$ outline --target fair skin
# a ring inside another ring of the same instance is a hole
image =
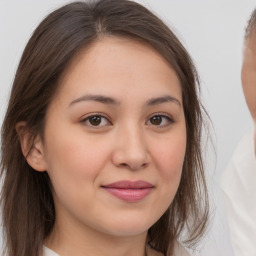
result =
[[[52,234],[44,241],[47,246],[62,256],[102,255],[109,256],[145,256],[145,244],[148,230],[162,215],[172,202],[179,185],[186,147],[186,128],[182,102],[182,95],[180,83],[174,71],[161,55],[147,45],[126,38],[106,37],[97,41],[88,49],[80,53],[70,65],[61,80],[59,90],[48,108],[43,141],[38,138],[26,161],[35,169],[48,172],[53,186],[53,194],[56,211],[56,220]],[[109,184],[114,184],[121,181],[136,184],[142,188],[108,188]],[[26,150],[26,136],[21,141],[24,153]],[[22,122],[17,130],[22,130]]]
[[[244,55],[242,68],[241,75],[243,89],[246,101],[252,117],[255,131],[256,131],[256,36],[253,32],[245,42],[244,49]],[[256,135],[255,137],[255,149],[256,147]]]

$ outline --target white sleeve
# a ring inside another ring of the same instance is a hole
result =
[[[256,163],[253,144],[253,134],[251,133],[245,136],[239,144],[222,177],[221,184],[224,194],[224,199],[230,234],[231,243],[233,247],[236,256],[256,256]]]

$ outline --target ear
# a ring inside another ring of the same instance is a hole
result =
[[[22,152],[28,163],[32,168],[38,171],[42,172],[47,170],[47,166],[46,164],[45,157],[43,149],[43,145],[40,137],[38,135],[33,142],[32,140],[31,142],[31,134],[27,128],[26,126],[26,122],[18,122],[15,127],[17,133],[20,141],[21,147]]]

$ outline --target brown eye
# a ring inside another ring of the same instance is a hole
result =
[[[93,117],[89,117],[88,120],[91,125],[95,126],[99,126],[100,125],[102,120],[101,116],[91,116]]]
[[[149,125],[157,126],[161,127],[165,127],[172,124],[173,123],[174,123],[173,119],[170,117],[166,115],[155,115],[150,118],[149,119],[146,124]]]
[[[162,122],[162,117],[160,116],[154,116],[150,118],[150,123],[153,125],[160,125]]]
[[[105,117],[101,115],[92,115],[90,116],[89,116],[82,120],[81,122],[88,126],[93,127],[102,127],[111,125],[110,121]]]

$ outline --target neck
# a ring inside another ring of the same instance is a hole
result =
[[[145,246],[146,242],[147,232],[141,233],[143,234],[125,236],[123,235],[113,235],[102,232],[86,227],[80,226],[80,228],[74,229],[72,223],[67,224],[65,227],[56,223],[50,236],[46,238],[45,243],[46,246],[62,256],[69,256],[67,255],[78,256],[90,255],[99,256],[145,256]]]

